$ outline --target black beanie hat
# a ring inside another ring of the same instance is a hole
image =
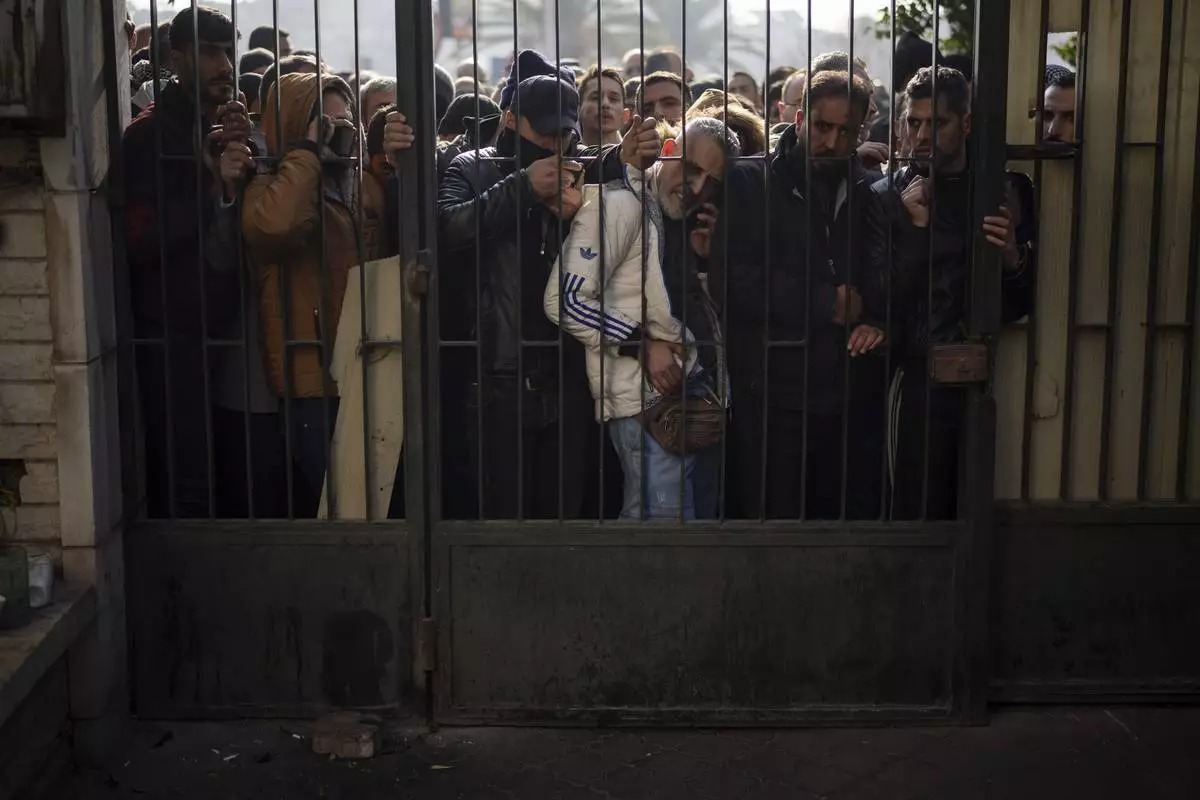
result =
[[[562,80],[574,85],[576,81],[575,73],[568,67],[557,68],[538,52],[533,50],[524,50],[519,53],[513,65],[502,91],[499,106],[501,110],[508,109],[515,95],[517,85],[528,78],[539,75],[557,76]]]
[[[482,95],[478,95],[478,114],[476,114],[476,96],[472,94],[467,94],[456,97],[443,117],[436,132],[440,136],[459,135],[466,132],[469,124],[468,120],[478,119],[483,120],[501,115],[501,111],[498,105],[488,97]]]

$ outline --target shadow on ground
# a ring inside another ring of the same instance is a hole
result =
[[[127,751],[106,769],[76,774],[62,796],[71,800],[107,800],[119,798],[237,798],[302,800],[308,798],[440,798],[549,800],[573,798],[727,800],[750,798],[901,800],[911,798],[1038,800],[1042,798],[1137,799],[1200,797],[1200,708],[1088,708],[997,712],[989,727],[722,731],[696,730],[596,730],[513,728],[447,729],[432,734],[399,727],[389,730],[381,752],[371,760],[345,761],[316,756],[310,750],[309,723],[280,721],[138,723]]]

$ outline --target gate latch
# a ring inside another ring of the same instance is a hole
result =
[[[430,274],[430,268],[429,263],[431,254],[428,250],[422,249],[417,252],[416,259],[409,272],[407,282],[410,295],[418,299],[424,299],[428,293]]]
[[[987,345],[983,342],[968,342],[966,343],[933,345],[930,349],[929,368],[929,378],[940,384],[961,384],[985,382],[989,375],[989,355]]]

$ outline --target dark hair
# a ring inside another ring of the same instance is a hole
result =
[[[750,73],[743,71],[737,71],[732,74],[731,78],[735,78],[742,77],[747,79],[750,81],[756,92],[758,91],[758,85],[756,80]]]
[[[656,49],[644,57],[643,66],[643,71],[647,76],[647,81],[650,73],[663,72],[673,73],[676,67],[683,65],[683,59],[679,52],[670,47],[665,46]]]
[[[589,82],[593,80],[599,80],[603,78],[611,79],[621,87],[623,104],[625,100],[625,83],[622,79],[621,75],[616,69],[609,67],[602,68],[597,65],[593,65],[578,81],[577,86],[581,101],[584,93],[584,86]]]
[[[831,98],[841,98],[850,97],[852,108],[859,110],[865,115],[869,107],[872,91],[868,83],[857,75],[852,77],[845,71],[823,71],[814,74],[805,87],[805,94],[800,98],[801,109],[806,103],[810,107],[820,101]]]
[[[259,26],[252,31],[248,40],[248,47],[252,49],[263,48],[275,55],[276,49],[276,29],[271,26]],[[281,28],[277,32],[280,39],[290,36],[289,32]]]
[[[689,84],[689,92],[694,99],[693,103],[701,97],[706,91],[713,90],[724,92],[725,90],[724,82],[716,75],[704,77]]]
[[[448,71],[439,65],[434,64],[434,70],[435,84],[434,88],[435,94],[435,109],[436,117],[439,122],[445,114],[455,97],[455,89],[454,80]]]
[[[968,113],[970,106],[970,94],[966,78],[957,70],[946,67],[938,67],[936,77],[938,104],[945,102],[947,108],[961,117]],[[907,101],[929,99],[933,98],[934,82],[934,72],[932,67],[923,67],[910,79],[905,90]]]
[[[641,108],[644,101],[644,93],[649,87],[658,83],[670,83],[680,88],[682,104],[685,108],[691,104],[691,94],[687,85],[679,75],[673,72],[657,71],[646,76],[644,81],[637,91],[637,109]]]
[[[1064,66],[1060,65],[1047,65],[1045,72],[1044,82],[1047,89],[1052,87],[1056,88],[1071,89],[1075,89],[1077,77],[1076,73]]]
[[[267,105],[270,91],[278,81],[279,76],[301,72],[310,73],[316,73],[320,71],[315,59],[302,55],[291,55],[279,60],[270,67],[262,77],[259,94],[260,104],[263,108]]]
[[[791,66],[781,66],[773,69],[769,72],[767,81],[769,86],[773,85],[778,82],[785,81],[791,75],[798,71],[798,68]]]
[[[957,70],[962,73],[965,78],[968,82],[972,81],[974,65],[973,58],[968,54],[956,53],[944,56],[938,64],[942,66]]]
[[[242,55],[239,61],[239,73],[252,72],[258,68],[271,66],[275,61],[275,56],[273,52],[264,48],[258,48],[249,50]]]
[[[632,103],[636,103],[640,93],[640,89],[642,81],[640,77],[633,77],[624,82],[623,87],[625,102],[627,107]]]
[[[366,148],[368,157],[383,153],[383,138],[387,114],[397,110],[396,104],[388,104],[377,110],[368,122],[366,133]]]
[[[850,59],[849,54],[843,51],[832,51],[815,56],[810,67],[812,74],[829,71],[834,72],[850,72]],[[870,77],[861,59],[856,59],[854,65],[854,71],[857,76],[869,81]]]
[[[787,79],[776,81],[769,86],[766,98],[769,107],[782,100],[783,94]]]
[[[193,23],[193,9],[189,7],[182,10],[171,20],[169,31],[169,45],[171,50],[185,52],[194,44],[194,27],[202,42],[219,43],[233,43],[235,36],[234,28],[231,20],[217,10],[204,6],[197,6],[195,23]]]
[[[933,63],[933,45],[912,32],[906,32],[895,42],[893,61],[893,92],[902,92],[920,68],[930,67]],[[938,63],[943,62],[939,52]]]
[[[247,98],[247,104],[260,99],[260,89],[262,81],[261,76],[255,73],[246,72],[239,75],[238,84],[239,91]]]

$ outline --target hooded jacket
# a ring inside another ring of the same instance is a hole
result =
[[[319,148],[306,137],[314,113],[320,114],[321,93],[317,74],[298,73],[282,76],[268,96],[261,119],[268,155],[280,158],[274,173],[257,175],[245,189],[242,214],[244,238],[257,279],[268,374],[273,390],[280,395],[290,391],[292,397],[318,397],[337,393],[328,369],[350,268],[380,256],[383,249],[382,192],[374,179],[356,181],[354,171],[347,171],[336,188],[327,180],[328,166],[322,167]],[[338,90],[353,98],[347,85],[337,77],[320,76],[325,91]],[[324,253],[322,249],[321,192],[324,197]],[[281,120],[276,113],[275,92],[280,92]]]

